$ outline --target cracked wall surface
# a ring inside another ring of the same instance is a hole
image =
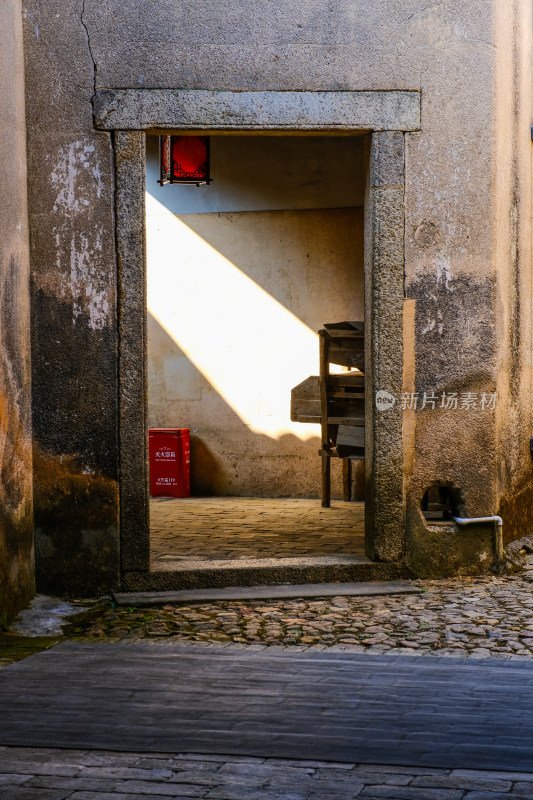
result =
[[[31,424],[29,313],[29,253],[26,184],[24,97],[24,72],[22,42],[21,11],[19,0],[11,0],[2,5],[2,24],[0,28],[0,106],[2,110],[0,125],[0,181],[2,200],[0,207],[0,338],[2,345],[0,352],[0,627],[28,602],[34,591],[34,559],[32,503]]]
[[[402,409],[404,424],[403,482],[408,516],[397,524],[407,531],[403,547],[407,563],[420,575],[486,567],[492,557],[486,531],[471,536],[461,557],[465,537],[427,528],[420,513],[420,500],[428,485],[441,481],[462,489],[467,515],[503,513],[505,537],[523,536],[531,528],[532,489],[529,438],[531,433],[530,248],[530,114],[531,7],[527,0],[450,0],[428,4],[427,0],[385,0],[375,3],[347,0],[269,3],[258,8],[244,0],[208,0],[148,2],[28,0],[25,11],[34,331],[34,423],[37,442],[46,454],[71,456],[96,476],[117,478],[116,306],[111,163],[112,155],[108,134],[93,130],[91,99],[98,89],[172,89],[314,91],[421,90],[422,130],[405,134],[405,241],[404,388],[419,395],[419,407]],[[496,408],[440,407],[442,394],[498,395]],[[49,553],[59,555],[49,517],[38,526]],[[97,530],[115,530],[105,516]]]

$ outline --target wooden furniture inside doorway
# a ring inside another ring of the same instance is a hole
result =
[[[352,478],[352,460],[364,459],[364,324],[360,322],[343,322],[325,325],[319,332],[320,364],[319,386],[320,398],[322,480],[321,494],[323,507],[329,507],[331,502],[330,474],[331,470],[330,458],[334,457],[341,458],[343,466],[343,494],[345,500],[351,500]],[[330,370],[331,363],[351,370],[333,375]]]
[[[321,494],[323,507],[329,507],[331,500],[330,477],[330,459],[334,457],[342,459],[343,475],[343,496],[345,500],[352,500],[352,460],[364,460],[364,324],[360,322],[343,322],[325,325],[319,332],[320,354],[320,376],[310,376],[291,391],[291,420],[306,423],[321,423],[321,447],[319,453],[322,460]],[[331,364],[345,368],[343,372],[331,372]]]

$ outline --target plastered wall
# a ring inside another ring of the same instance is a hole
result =
[[[108,135],[93,130],[91,100],[96,88],[195,88],[241,90],[421,90],[422,130],[405,135],[405,298],[410,302],[404,341],[411,346],[409,384],[415,392],[498,392],[498,407],[485,413],[427,407],[405,412],[404,458],[405,518],[397,522],[406,529],[405,558],[415,573],[442,573],[462,568],[461,542],[427,529],[418,510],[421,496],[430,482],[445,481],[462,488],[465,514],[503,513],[506,537],[529,532],[531,469],[529,442],[531,427],[529,323],[530,271],[529,241],[531,7],[527,0],[477,0],[430,4],[421,0],[355,4],[348,0],[270,3],[260,9],[244,0],[180,2],[70,2],[28,0],[25,5],[25,26],[33,292],[33,370],[36,441],[46,454],[76,457],[78,474],[102,475],[110,489],[101,496],[92,484],[86,492],[95,515],[87,539],[80,538],[89,510],[69,503],[68,491],[50,501],[37,475],[37,514],[49,568],[63,574],[82,552],[84,565],[103,575],[98,552],[116,541],[117,503],[112,491],[117,474],[116,415],[115,267],[113,238],[112,143]],[[472,552],[483,569],[491,554],[477,544],[474,530]],[[59,527],[62,513],[73,522]],[[112,583],[114,566],[105,574]]]
[[[0,339],[2,343],[0,356],[0,627],[29,601],[34,591],[34,551],[33,542],[30,391],[29,290],[29,256],[26,196],[26,180],[24,98],[24,71],[22,45],[21,7],[17,0],[11,0],[3,4],[0,31],[0,105],[2,112],[0,123],[0,183],[2,198],[0,209]]]
[[[415,301],[412,344],[414,364],[409,390],[418,391],[421,400],[426,389],[459,396],[459,408],[431,408],[405,413],[405,449],[414,451],[406,481],[408,494],[407,558],[418,572],[454,573],[488,568],[494,556],[494,532],[474,526],[458,531],[428,528],[420,523],[418,501],[427,486],[438,482],[462,489],[461,513],[466,516],[502,514],[505,541],[532,534],[531,502],[532,466],[529,444],[531,432],[531,133],[531,4],[519,1],[481,5],[478,35],[466,36],[463,19],[464,47],[445,78],[427,75],[424,99],[424,133],[409,135],[407,155],[406,294]],[[484,60],[483,25],[493,44],[493,58]],[[497,397],[493,409],[483,408],[483,396]],[[434,186],[413,180],[424,163],[423,177]],[[441,105],[447,94],[452,99],[444,116]],[[447,20],[455,31],[459,30],[458,18]],[[444,18],[439,14],[441,35]]]

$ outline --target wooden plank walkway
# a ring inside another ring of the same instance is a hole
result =
[[[0,671],[0,706],[2,710],[0,744],[148,752],[190,752],[423,766],[451,768],[533,771],[533,669],[532,662],[396,656],[373,656],[330,651],[298,651],[293,648],[216,647],[165,643],[65,643]]]

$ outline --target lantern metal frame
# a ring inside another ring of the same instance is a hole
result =
[[[199,136],[195,138],[204,140],[206,151],[206,166],[205,173],[206,177],[201,178],[186,174],[182,177],[175,177],[175,162],[173,156],[173,148],[175,141],[184,137],[181,135],[159,135],[159,154],[160,176],[158,184],[162,186],[166,184],[174,184],[195,185],[198,187],[202,185],[209,185],[212,181],[210,174],[210,136]],[[163,168],[163,148],[168,146],[168,172]]]

